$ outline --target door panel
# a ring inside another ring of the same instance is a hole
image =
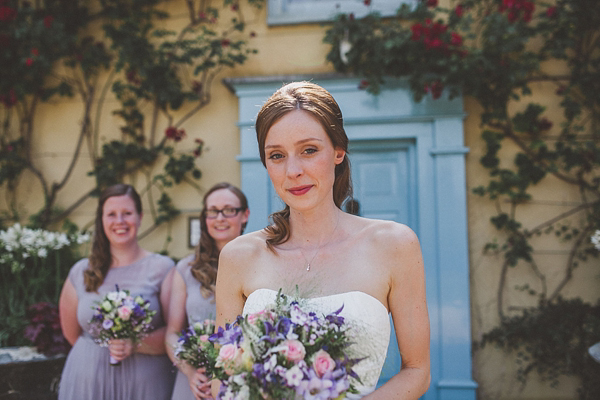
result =
[[[414,165],[414,144],[409,141],[380,141],[352,143],[350,147],[350,158],[352,169],[354,192],[354,198],[359,204],[359,215],[370,218],[391,220],[411,226],[417,215],[414,207],[416,195],[414,185],[414,174],[416,169]],[[387,356],[378,385],[382,385],[400,370],[401,360],[392,323],[392,328]]]

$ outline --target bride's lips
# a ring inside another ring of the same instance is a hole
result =
[[[309,191],[312,187],[312,185],[304,185],[306,186],[301,186],[290,188],[287,190],[292,194],[298,196],[303,195]]]

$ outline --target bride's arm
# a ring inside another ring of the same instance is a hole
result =
[[[220,327],[225,328],[226,323],[233,323],[238,315],[242,314],[244,303],[243,284],[248,265],[249,260],[240,255],[244,253],[238,244],[236,239],[225,246],[222,250],[219,257],[218,269],[215,292],[217,317],[216,320],[216,330]],[[216,399],[220,386],[220,381],[214,380],[212,386],[212,395]]]
[[[401,371],[371,395],[364,398],[391,399],[417,399],[425,393],[430,383],[430,331],[425,289],[424,266],[418,239],[412,230],[403,225],[395,225],[387,237],[393,241],[387,243],[384,256],[390,266],[390,291],[388,297],[388,304],[394,323],[398,345],[402,359]]]

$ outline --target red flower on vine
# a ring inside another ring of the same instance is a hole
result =
[[[424,90],[427,93],[431,92],[433,99],[437,99],[440,98],[444,88],[443,84],[439,81],[435,81],[430,84],[425,84]]]
[[[541,131],[543,131],[551,129],[553,125],[553,123],[546,118],[542,118],[538,123],[538,129]]]
[[[237,11],[239,10],[239,6],[238,4],[234,4],[231,6],[231,10],[233,11]]]
[[[436,7],[438,4],[438,0],[425,0],[425,3],[427,7]]]
[[[451,44],[457,47],[461,46],[463,42],[463,38],[457,33],[453,32],[451,35]]]
[[[500,12],[508,11],[507,18],[512,23],[517,21],[522,16],[523,22],[528,22],[531,20],[535,6],[533,2],[529,0],[502,0],[502,4],[498,7]]]
[[[45,27],[49,29],[50,28],[51,28],[53,24],[54,18],[52,15],[48,15],[44,17],[43,22]]]
[[[462,17],[464,13],[464,9],[463,5],[459,4],[455,7],[454,11],[455,15],[460,18],[461,17]]]
[[[39,50],[36,48],[32,48],[31,52],[34,56],[38,56],[39,54]]]
[[[229,39],[225,38],[226,39],[222,39],[221,43],[222,47],[228,47],[231,43],[231,41]]]
[[[16,93],[12,87],[7,95],[0,95],[0,101],[6,108],[10,108],[11,107],[15,104],[17,103]]]
[[[556,16],[557,12],[557,7],[555,6],[551,7],[549,7],[546,11],[546,16],[549,18],[553,18]]]
[[[2,5],[4,6],[0,6],[0,21],[3,22],[10,22],[14,20],[16,18],[17,12],[14,8],[7,6]]]
[[[175,127],[171,126],[166,129],[165,134],[167,138],[172,139],[176,142],[178,142],[182,140],[185,136],[185,130],[181,129],[179,130]]]
[[[363,0],[364,5],[366,6],[370,6],[371,4],[371,0]]]
[[[28,66],[28,67],[33,65],[34,60],[31,58],[27,58],[25,62],[26,66]]]

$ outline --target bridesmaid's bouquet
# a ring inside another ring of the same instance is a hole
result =
[[[112,339],[130,339],[133,343],[138,342],[152,329],[151,320],[157,311],[149,309],[149,302],[140,296],[133,297],[128,290],[120,290],[116,285],[116,290],[109,292],[92,308],[96,311],[89,322],[91,334],[99,345],[106,347]],[[120,362],[111,357],[110,362],[111,365],[119,365]]]
[[[348,356],[347,349],[351,343],[348,326],[339,314],[343,307],[328,315],[320,317],[315,312],[307,312],[295,301],[290,301],[285,295],[278,293],[276,304],[272,307],[244,317],[239,316],[233,325],[228,325],[210,337],[221,345],[216,361],[216,368],[222,370],[222,383],[219,395],[219,399],[335,399],[345,397],[345,393],[358,393],[349,377],[361,382],[352,367],[361,360]]]
[[[215,376],[215,364],[218,353],[214,343],[208,339],[214,333],[215,327],[215,321],[208,319],[202,322],[197,322],[183,330],[178,340],[177,346],[174,351],[175,356],[181,361],[185,361],[195,368],[205,367],[206,371],[206,375],[210,377]]]

